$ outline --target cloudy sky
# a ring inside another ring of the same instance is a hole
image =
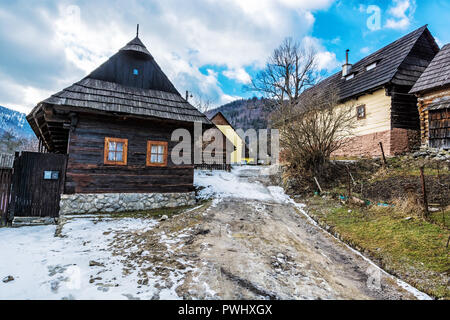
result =
[[[351,60],[356,61],[418,27],[427,24],[440,45],[450,42],[450,0],[387,0],[383,1],[327,0],[149,0],[61,0],[55,1],[13,0],[0,0],[0,105],[28,113],[39,101],[83,78],[135,36],[136,23],[140,23],[140,37],[149,50],[180,92],[188,90],[209,99],[217,106],[242,97],[251,97],[254,93],[244,92],[243,87],[264,65],[266,59],[286,36],[315,45],[319,53],[319,63],[324,73],[330,74],[338,70],[345,57],[345,49],[349,48]]]

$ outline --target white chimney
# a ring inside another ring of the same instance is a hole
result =
[[[352,64],[349,64],[349,49],[347,49],[346,52],[346,62],[342,67],[342,76],[345,77],[351,74],[352,68]]]

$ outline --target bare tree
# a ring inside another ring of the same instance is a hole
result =
[[[263,93],[265,97],[275,102],[272,106],[276,109],[283,109],[294,106],[302,92],[307,88],[315,84],[317,81],[316,51],[310,46],[305,46],[295,41],[291,38],[286,38],[278,48],[277,47],[267,61],[265,69],[258,73],[256,77],[252,80],[252,84],[246,89]]]
[[[38,151],[38,140],[33,137],[21,137],[17,136],[11,131],[5,131],[0,137],[0,153],[12,154],[17,151]]]
[[[284,160],[292,167],[308,172],[318,177],[322,176],[322,171],[325,165],[329,160],[332,153],[343,147],[351,136],[356,124],[356,118],[354,114],[354,106],[350,104],[341,104],[339,98],[339,93],[337,88],[321,86],[305,91],[302,95],[294,107],[287,110],[280,110],[275,113],[275,117],[279,119],[277,126],[280,131],[280,146],[283,151]]]
[[[201,93],[195,93],[191,95],[192,100],[190,101],[192,105],[196,108],[201,112],[204,113],[212,109],[213,108],[213,104],[211,99],[207,97],[206,97]]]

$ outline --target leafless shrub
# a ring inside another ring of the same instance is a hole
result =
[[[329,162],[331,154],[343,146],[351,135],[356,123],[352,105],[348,104],[344,105],[339,103],[339,94],[336,89],[328,87],[329,88],[316,88],[304,92],[297,102],[293,107],[281,109],[273,115],[278,119],[277,126],[280,131],[280,144],[284,160],[293,168],[300,169],[307,173],[317,177],[322,177],[324,168]]]

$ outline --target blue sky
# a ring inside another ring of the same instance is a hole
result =
[[[140,23],[140,37],[160,65],[181,93],[187,90],[216,106],[244,97],[251,97],[253,93],[245,92],[243,88],[262,67],[273,49],[287,36],[315,47],[318,53],[319,66],[326,75],[337,71],[345,58],[345,50],[350,48],[350,59],[353,63],[413,30],[427,24],[440,46],[450,42],[450,0],[385,0],[381,1],[331,0],[189,0],[144,1],[140,0],[62,0],[58,1],[42,0],[0,0],[0,104],[24,112],[29,112],[39,101],[79,80],[98,66],[135,36],[136,23]]]

